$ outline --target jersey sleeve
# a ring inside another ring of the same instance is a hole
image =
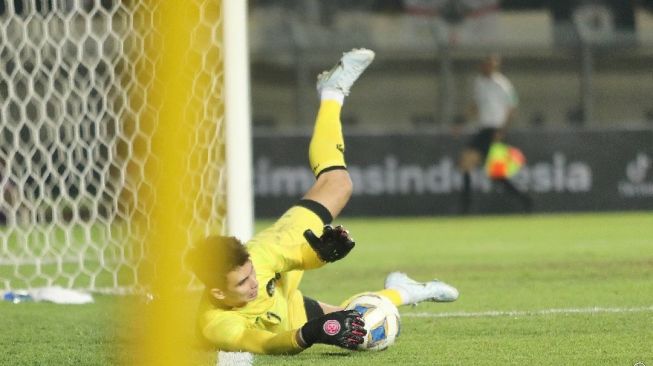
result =
[[[275,333],[268,331],[252,327],[244,319],[240,319],[237,315],[223,313],[219,317],[206,321],[200,330],[205,339],[220,350],[230,352],[249,352],[257,354],[292,354],[301,352],[304,348],[299,345],[296,340],[296,334],[297,330],[290,330],[279,333]]]

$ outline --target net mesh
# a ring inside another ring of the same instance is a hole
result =
[[[111,293],[139,291],[142,268],[146,267],[147,250],[143,238],[151,228],[149,202],[156,201],[155,179],[175,179],[179,181],[180,208],[193,212],[193,223],[187,232],[206,234],[221,232],[224,225],[225,200],[223,120],[221,26],[220,10],[214,1],[189,1],[200,20],[194,28],[188,56],[199,60],[199,70],[192,70],[192,90],[184,104],[184,114],[193,121],[186,163],[190,174],[182,177],[161,177],[156,175],[158,158],[152,151],[151,139],[156,132],[159,107],[151,96],[154,90],[165,89],[157,78],[155,65],[164,57],[166,47],[157,15],[157,1],[0,0],[0,278],[0,290],[19,289],[58,285],[64,287]]]

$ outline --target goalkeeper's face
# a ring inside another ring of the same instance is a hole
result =
[[[240,307],[257,298],[258,292],[258,282],[256,278],[256,273],[251,260],[247,260],[242,266],[236,268],[227,274],[226,279],[225,289],[216,291],[213,292],[215,296],[225,304],[232,307]]]

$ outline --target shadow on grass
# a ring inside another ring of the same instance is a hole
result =
[[[323,356],[340,357],[351,357],[353,353],[349,352],[324,352],[319,354]]]

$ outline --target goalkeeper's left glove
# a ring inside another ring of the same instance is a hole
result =
[[[334,228],[329,225],[325,225],[322,234],[319,238],[313,233],[311,229],[307,229],[303,235],[313,249],[318,255],[323,262],[333,262],[343,258],[352,250],[355,245],[355,241],[349,236],[349,232],[342,226],[337,226]]]
[[[354,349],[365,340],[363,338],[367,333],[364,321],[358,311],[354,310],[342,310],[323,315],[315,319],[310,320],[297,331],[301,341],[300,344],[303,347],[309,347],[316,343],[335,345],[343,348]]]

